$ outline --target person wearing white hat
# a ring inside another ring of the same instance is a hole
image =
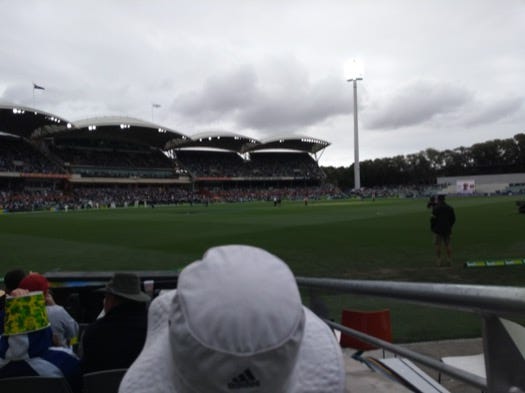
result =
[[[307,308],[303,306],[294,276],[286,264],[277,257],[259,248],[249,246],[232,245],[213,248],[207,251],[202,259],[187,266],[179,275],[177,289],[157,297],[150,305],[146,343],[141,353],[128,370],[120,386],[119,393],[217,393],[228,392],[271,393],[342,393],[345,389],[345,371],[341,350],[330,328]]]

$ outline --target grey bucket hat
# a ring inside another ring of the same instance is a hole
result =
[[[106,287],[101,289],[100,291],[111,294],[134,301],[141,302],[146,302],[151,300],[149,295],[141,291],[140,286],[140,279],[135,273],[123,273],[119,272],[114,274],[113,278],[107,283]]]

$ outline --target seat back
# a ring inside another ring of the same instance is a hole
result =
[[[392,333],[389,309],[385,309],[381,310],[371,311],[349,310],[342,310],[342,325],[386,341],[392,342]],[[376,347],[370,344],[364,342],[344,333],[341,334],[340,345],[343,347],[348,347],[363,351],[372,349],[376,349]]]
[[[41,393],[72,393],[71,388],[66,380],[61,377],[52,377],[30,376],[24,376],[20,377],[0,378],[0,392],[32,393],[36,392]]]
[[[84,389],[85,393],[117,393],[121,380],[128,369],[113,369],[111,370],[106,370],[93,372],[84,374]]]
[[[89,323],[79,323],[79,329],[78,336],[73,338],[71,341],[71,345],[74,352],[74,353],[80,357],[82,357],[81,349],[81,345],[80,345],[82,341],[83,335],[86,329],[89,325]]]

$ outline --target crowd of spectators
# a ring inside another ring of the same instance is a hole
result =
[[[64,173],[63,169],[48,158],[31,144],[18,137],[4,136],[0,136],[0,172],[42,173],[46,174],[53,173]]]
[[[196,182],[194,192],[186,186],[75,186],[65,192],[59,184],[49,188],[0,189],[0,209],[11,211],[53,209],[71,209],[168,204],[203,202],[210,203],[221,201],[230,202],[318,199],[337,199],[349,196],[362,198],[401,197],[422,197],[437,193],[432,187],[419,186],[379,187],[342,191],[329,185],[319,186],[325,176],[315,160],[308,153],[276,152],[253,152],[244,157],[232,152],[177,150],[175,158],[170,158],[159,150],[143,145],[123,141],[83,138],[62,138],[46,145],[45,151],[58,162],[62,162],[69,172],[91,177],[134,177],[157,178],[177,177],[190,174]],[[64,171],[58,167],[39,150],[21,138],[4,136],[0,145],[0,171],[26,171],[46,173]],[[251,180],[250,184],[231,186],[225,183],[213,186],[203,178],[217,179],[224,178]],[[269,179],[288,179],[288,186],[276,184],[263,185]],[[253,185],[256,179],[262,184]]]
[[[290,177],[313,178],[319,179],[324,178],[324,174],[314,159],[309,154],[303,153],[254,153],[250,155],[251,159],[245,164],[249,173],[253,176],[272,177]]]
[[[47,156],[29,143],[17,137],[2,137],[0,148],[0,171],[11,172],[54,173],[71,173],[91,177],[120,177],[167,178],[190,174],[195,178],[209,177],[214,178],[261,178],[322,179],[326,177],[315,160],[308,153],[252,153],[247,160],[234,152],[194,151],[178,151],[174,160],[161,151],[147,146],[132,144],[120,141],[89,139],[63,139],[42,145]]]
[[[75,202],[75,206],[80,207],[89,208],[113,205],[117,207],[131,206],[135,204],[145,204],[149,205],[168,204],[177,204],[191,201],[192,197],[192,192],[186,188],[178,187],[172,187],[153,186],[149,187],[126,188],[114,187],[86,187],[74,189],[72,193]]]
[[[103,177],[120,178],[125,177],[148,178],[176,178],[190,175],[195,179],[204,178],[287,179],[310,179],[318,181],[324,179],[325,175],[315,160],[308,153],[258,152],[243,156],[233,152],[199,151],[189,150],[177,151],[173,159],[158,149],[129,142],[105,139],[75,138],[61,138],[49,141],[41,141],[38,149],[30,143],[18,137],[2,136],[0,146],[0,172],[6,172],[78,174],[85,177]]]
[[[315,160],[311,156],[306,153],[252,153],[247,161],[236,153],[226,152],[181,151],[177,153],[177,159],[196,178],[202,177],[257,178],[294,178],[323,179],[325,176]]]
[[[45,210],[58,207],[62,207],[68,204],[73,204],[74,198],[59,190],[44,189],[34,190],[27,189],[25,190],[4,190],[0,191],[0,211],[4,210],[12,212],[22,211]]]
[[[174,165],[173,161],[159,150],[145,146],[107,140],[78,140],[70,141],[66,139],[59,144],[50,144],[50,151],[61,160],[71,173],[78,173],[86,176],[107,177],[128,177],[132,176],[154,178],[163,178],[172,177],[176,174],[173,169]]]
[[[91,186],[76,187],[67,192],[53,189],[0,190],[0,210],[14,211],[82,209],[108,207],[121,207],[167,205],[202,203],[273,201],[274,199],[295,201],[312,200],[331,200],[349,198],[371,199],[380,198],[420,198],[439,194],[443,190],[435,186],[402,186],[363,188],[359,190],[349,190],[343,191],[337,187],[330,184],[323,185],[257,186],[244,187],[204,186],[193,189],[186,186]]]
[[[148,187],[127,188],[119,187],[80,187],[68,192],[57,190],[44,189],[32,190],[0,191],[0,210],[13,211],[24,211],[56,209],[61,210],[107,207],[121,207],[137,205],[177,204],[192,201],[192,193],[185,188],[177,187],[160,187],[152,186]]]
[[[80,337],[78,322],[61,306],[55,303],[48,280],[42,274],[31,272],[27,273],[21,269],[12,269],[5,274],[4,281],[5,291],[1,291],[0,324],[0,378],[27,376],[64,377],[72,389],[74,393],[82,393],[82,374],[96,371],[127,368],[132,364],[144,345],[147,327],[147,304],[151,300],[150,296],[140,290],[140,279],[133,273],[116,273],[103,290],[105,294],[101,312],[97,320],[89,324]],[[80,345],[72,345],[80,339]]]
[[[219,186],[215,187],[205,187],[193,190],[187,187],[175,186],[145,186],[141,187],[93,186],[76,187],[68,192],[60,190],[42,189],[32,190],[0,191],[0,210],[15,211],[81,209],[108,207],[124,207],[139,206],[172,205],[186,203],[199,203],[273,201],[274,199],[295,201],[312,200],[332,200],[353,197],[366,199],[383,198],[408,198],[425,197],[439,193],[439,189],[435,187],[406,186],[392,187],[363,188],[359,191],[351,190],[344,192],[329,183],[320,186],[256,187],[242,187],[224,188]]]
[[[44,189],[34,190],[0,191],[0,210],[10,211],[10,212],[54,209],[61,210],[67,210],[109,207],[119,207],[169,205],[188,203],[241,202],[260,201],[271,201],[275,198],[282,200],[299,200],[338,199],[346,197],[338,188],[330,185],[321,186],[285,187],[257,187],[224,189],[220,188],[205,188],[194,191],[186,187],[174,186],[122,187],[79,187],[67,192],[59,190],[48,190]]]
[[[344,192],[340,189],[330,184],[321,185],[257,186],[245,186],[231,187],[202,185],[193,189],[188,186],[84,186],[65,191],[41,188],[35,189],[0,190],[0,210],[12,211],[50,210],[48,209],[66,210],[108,207],[118,207],[170,205],[189,203],[245,202],[283,200],[297,201],[310,200],[330,200],[348,198],[372,199],[379,198],[414,198],[425,197],[438,194],[441,190],[434,186],[406,186],[363,188],[359,190],[348,190]]]
[[[80,362],[72,347],[73,340],[78,338],[79,332],[79,325],[63,307],[56,304],[50,290],[48,281],[42,274],[31,272],[27,274],[23,269],[12,269],[5,274],[4,279],[5,291],[1,291],[0,324],[0,378],[5,378],[21,376],[31,376],[64,377],[75,393],[80,393],[82,384]]]
[[[525,183],[511,183],[510,185],[503,190],[499,192],[495,192],[497,193],[505,195],[521,195],[525,194]]]
[[[61,150],[59,157],[65,162],[69,163],[70,166],[92,166],[112,168],[171,168],[172,164],[170,159],[159,151],[129,151],[109,150],[105,151],[76,149]]]
[[[338,188],[328,184],[323,186],[289,187],[255,188],[257,187],[245,188],[235,188],[225,189],[215,188],[204,190],[200,193],[212,201],[235,202],[268,201],[273,201],[274,199],[296,201],[312,200],[329,199],[338,199],[346,197]]]
[[[41,274],[14,269],[4,276],[5,291],[0,291],[0,335],[0,379],[16,377],[45,377],[64,378],[74,393],[83,393],[83,375],[106,370],[126,370],[118,390],[124,393],[170,392],[195,390],[206,391],[244,390],[262,385],[265,391],[280,391],[284,385],[291,391],[315,390],[330,393],[342,393],[345,389],[345,375],[342,351],[331,329],[307,307],[303,306],[295,278],[286,263],[268,252],[252,246],[232,245],[211,248],[198,260],[185,267],[177,277],[177,291],[171,289],[156,293],[153,281],[141,283],[140,276],[131,272],[117,272],[104,287],[94,291],[103,293],[103,301],[98,304],[99,315],[79,332],[77,323],[62,307],[55,304],[47,279]],[[63,334],[62,324],[72,325],[79,347],[71,347],[72,338]],[[50,306],[61,309],[60,315],[51,311]],[[63,340],[56,339],[59,332]]]
[[[243,158],[236,153],[228,152],[198,151],[179,151],[176,153],[177,159],[194,177],[240,177],[244,176],[243,163]]]
[[[438,194],[441,188],[434,186],[408,185],[404,186],[372,187],[368,188],[364,187],[359,190],[347,190],[348,195],[367,199],[372,198],[409,198],[426,197]]]

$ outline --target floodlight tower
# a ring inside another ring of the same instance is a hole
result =
[[[357,80],[363,80],[363,68],[362,63],[354,59],[345,63],[345,77],[348,82],[353,81],[353,100],[354,108],[353,106],[354,129],[354,189],[358,191],[361,187],[360,176],[359,153],[358,121],[357,88]]]

